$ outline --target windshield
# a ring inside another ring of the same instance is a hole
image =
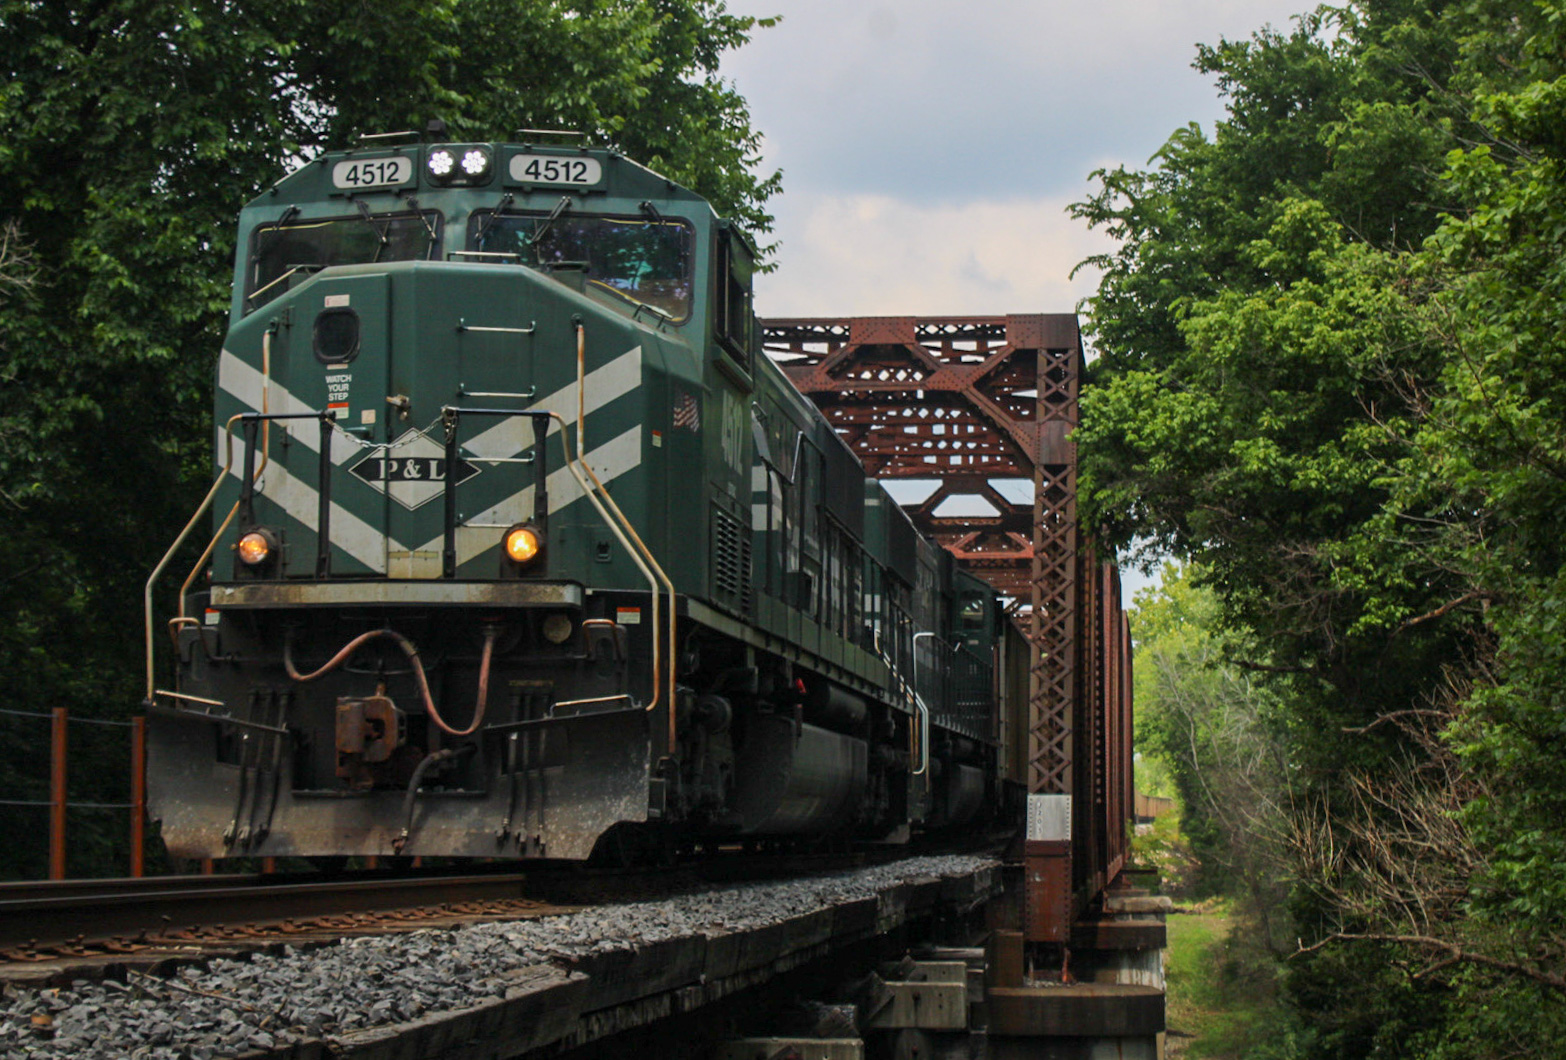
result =
[[[253,230],[246,311],[254,310],[321,269],[329,266],[429,258],[439,245],[440,214],[435,213],[359,214],[348,217],[264,224]]]
[[[648,305],[676,322],[689,317],[692,286],[693,228],[686,222],[664,219],[561,215],[500,213],[475,215],[470,223],[470,249],[484,253],[515,254],[524,262],[549,268],[582,267],[587,282],[638,305]]]

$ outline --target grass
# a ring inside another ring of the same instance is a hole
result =
[[[1255,939],[1255,928],[1247,925],[1228,902],[1213,900],[1168,917],[1167,994],[1168,1058],[1184,1060],[1262,1060],[1285,1055],[1286,1021],[1276,997],[1276,964]]]
[[[1136,861],[1157,867],[1161,881],[1160,889],[1174,897],[1181,912],[1168,917],[1168,949],[1166,954],[1167,1056],[1172,1060],[1272,1060],[1289,1054],[1287,1020],[1277,1001],[1278,965],[1265,946],[1262,929],[1242,901],[1219,898],[1196,902],[1190,894],[1200,884],[1201,868],[1182,835],[1178,813],[1164,815],[1132,840]]]

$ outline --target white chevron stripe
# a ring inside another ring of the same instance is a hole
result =
[[[585,455],[587,462],[606,485],[641,464],[641,429],[638,425]],[[528,486],[492,507],[465,520],[470,523],[510,525],[533,516],[534,487]],[[549,505],[551,518],[584,495],[568,467],[556,467],[548,476]],[[499,531],[491,527],[476,526],[472,528],[459,527],[457,537],[457,563],[462,564],[499,542]],[[436,536],[417,551],[438,551],[444,548],[443,536]]]
[[[584,412],[588,415],[638,388],[642,381],[642,349],[638,346],[605,365],[586,374]],[[503,420],[464,443],[464,449],[475,456],[510,458],[533,446],[532,423],[522,416]],[[577,386],[574,380],[552,394],[538,399],[529,406],[529,411],[549,411],[557,413],[568,422],[574,423],[577,410]],[[551,421],[548,434],[553,435],[559,431],[559,422]]]
[[[386,551],[403,551],[403,545],[335,503],[330,506],[332,543],[376,573],[386,573]],[[641,385],[642,349],[638,346],[586,376],[584,412],[590,414]],[[318,503],[317,490],[274,461],[266,467],[257,492],[308,527],[315,525]],[[515,457],[533,445],[531,422],[519,417],[506,419],[464,443],[464,450],[478,458]],[[587,454],[587,461],[606,483],[641,464],[641,430],[639,425]],[[226,349],[220,355],[218,386],[250,409],[260,411],[264,381],[262,373]],[[532,513],[532,486],[465,521],[474,523],[517,522]],[[548,478],[552,514],[582,497],[581,489],[567,468],[557,466]],[[576,413],[577,387],[574,381],[531,404],[530,411],[554,411],[572,421]],[[496,538],[491,528],[458,528],[458,563],[464,562],[495,544]],[[276,425],[311,452],[319,452],[319,425],[315,420],[279,420]],[[314,409],[273,380],[267,388],[269,409],[276,414],[310,412]],[[364,449],[340,431],[333,433],[331,459],[338,466]],[[216,430],[216,455],[220,464],[225,457],[225,431],[220,423]],[[235,464],[229,473],[241,479],[240,442],[236,436]],[[443,537],[437,537],[418,552],[443,549]],[[552,421],[549,434],[557,433],[560,426]]]
[[[261,410],[264,378],[261,372],[225,349],[219,358],[218,386],[253,411]],[[267,389],[269,411],[274,414],[297,414],[317,411],[273,380]],[[313,452],[319,452],[319,422],[311,419],[277,421],[272,426],[285,430],[293,439]],[[331,457],[333,464],[341,464],[363,450],[351,438],[339,431],[333,431]],[[219,422],[216,426],[216,458],[220,464],[225,458],[225,425]],[[236,427],[235,460],[239,461],[242,450],[239,432]]]
[[[330,506],[330,535],[332,543],[376,573],[385,573],[388,540],[379,530],[334,502]],[[290,516],[307,526],[315,528],[319,501],[317,489],[293,476],[282,464],[272,463],[266,468],[258,485],[258,492],[268,500],[278,505]],[[243,468],[233,468],[230,473],[237,479],[243,479]]]
[[[585,414],[592,413],[642,385],[642,350],[639,346],[586,375]],[[464,449],[474,455],[487,458],[515,456],[533,445],[531,421],[519,417],[505,419],[464,443]],[[265,380],[260,371],[225,349],[220,356],[218,386],[250,409],[260,411]],[[529,411],[556,411],[569,422],[575,419],[578,386],[574,380],[562,388],[531,403]],[[276,413],[291,414],[315,411],[273,379],[269,389],[269,408]],[[319,451],[319,425],[313,420],[285,420],[277,424],[312,452]],[[361,451],[361,447],[341,432],[333,433],[331,461],[339,465]],[[221,463],[225,456],[224,425],[218,424],[216,439],[217,460]],[[551,422],[550,435],[559,430],[559,423]]]

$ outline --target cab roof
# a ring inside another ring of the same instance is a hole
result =
[[[452,190],[513,195],[519,202],[535,194],[552,198],[564,193],[593,197],[707,203],[697,194],[615,151],[606,148],[525,142],[462,142],[378,144],[342,151],[326,152],[287,175],[248,205],[261,206],[282,201],[298,203],[380,195],[414,197]]]

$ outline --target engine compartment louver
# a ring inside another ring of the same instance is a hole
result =
[[[734,515],[715,504],[712,509],[711,542],[710,593],[714,604],[738,615],[749,616],[753,607],[751,587],[751,538],[748,528]]]

